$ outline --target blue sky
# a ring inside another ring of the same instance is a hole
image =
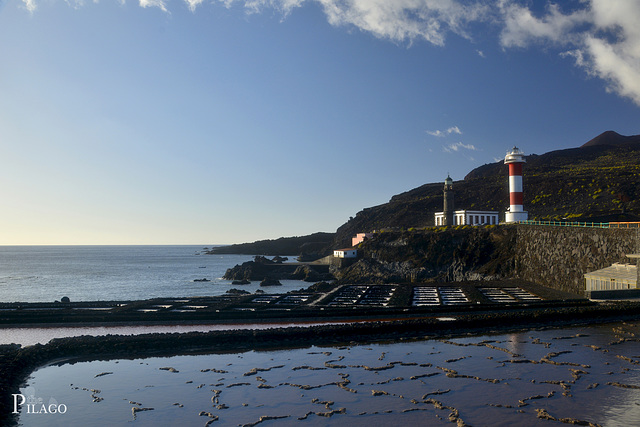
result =
[[[387,202],[394,195],[450,175],[459,181],[473,168],[502,158],[514,144],[529,154],[579,146],[604,131],[612,129],[624,135],[640,134],[640,3],[632,0],[539,1],[373,0],[99,0],[0,0],[0,176],[2,187],[0,244],[203,244],[232,243],[334,230],[361,209]]]

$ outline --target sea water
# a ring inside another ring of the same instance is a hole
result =
[[[254,282],[250,285],[231,285],[231,281],[221,279],[227,269],[253,259],[253,255],[209,255],[205,253],[205,246],[0,246],[0,302],[53,302],[66,296],[72,301],[139,300],[161,297],[182,297],[222,295],[232,288],[238,288],[252,292],[260,289],[259,282]],[[298,281],[282,281],[283,287],[268,287],[268,293],[285,293],[291,290],[307,287],[309,283]],[[195,281],[204,279],[209,281]]]
[[[25,426],[174,425],[208,425],[231,426],[260,424],[279,426],[297,425],[308,426],[347,425],[351,426],[396,425],[444,426],[457,425],[490,426],[539,426],[562,425],[573,420],[581,425],[624,426],[638,425],[640,415],[640,323],[620,323],[587,327],[529,331],[516,333],[436,340],[388,342],[334,347],[305,347],[273,351],[261,351],[62,363],[42,368],[33,373],[19,393],[32,401],[62,409],[65,413],[29,413],[21,407],[20,423]]]

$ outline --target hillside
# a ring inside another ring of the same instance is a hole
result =
[[[327,233],[319,232],[307,236],[283,237],[277,239],[256,241],[252,243],[245,243],[226,246],[215,247],[206,253],[210,254],[238,254],[261,255],[300,255],[304,259],[316,259],[326,255],[330,252],[335,237],[335,233]]]
[[[596,221],[639,220],[640,206],[638,185],[640,181],[640,136],[623,136],[608,130],[577,148],[558,150],[539,155],[528,155],[523,174],[525,205],[531,219],[543,220]],[[395,228],[425,227],[434,225],[434,212],[443,210],[442,181],[425,185],[392,197],[388,203],[363,210],[337,230],[336,246],[347,244],[351,236],[358,232]],[[455,200],[455,209],[494,210],[504,212],[508,205],[508,170],[501,161],[478,167],[467,174],[464,180],[454,182]]]

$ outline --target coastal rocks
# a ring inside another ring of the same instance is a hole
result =
[[[261,280],[269,273],[263,264],[253,261],[249,261],[237,266],[227,269],[222,279],[236,281],[236,284],[240,284],[240,282],[247,282]]]
[[[260,286],[266,287],[267,286],[282,286],[282,283],[279,281],[275,279],[271,279],[267,278],[268,279],[265,279],[260,282]]]
[[[247,295],[251,293],[249,291],[233,288],[226,291],[226,294],[235,295]]]
[[[356,261],[356,263],[342,270],[333,273],[342,283],[365,284],[377,284],[403,282],[419,281],[433,276],[433,272],[421,267],[416,267],[411,261],[401,262],[387,262],[367,258]]]
[[[224,274],[223,279],[228,280],[239,281],[233,284],[241,284],[253,281],[261,281],[265,279],[284,280],[303,280],[313,282],[324,280],[333,280],[333,276],[328,273],[328,267],[321,265],[300,265],[295,263],[289,264],[282,263],[283,258],[275,258],[277,262],[273,261],[261,256],[256,256],[253,261],[249,261],[228,269]]]
[[[234,280],[232,281],[232,285],[247,285],[252,283],[248,280],[244,279],[240,280]]]
[[[333,275],[329,273],[322,273],[316,270],[308,265],[304,265],[296,268],[296,269],[290,277],[290,279],[295,280],[302,280],[308,282],[314,283],[322,281],[329,281],[334,279]]]

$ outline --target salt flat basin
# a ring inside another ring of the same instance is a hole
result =
[[[315,426],[338,425],[426,425],[433,426],[486,425],[548,426],[562,423],[549,420],[571,419],[603,426],[635,425],[640,417],[640,341],[640,324],[618,323],[614,324],[431,340],[404,341],[343,346],[311,346],[273,351],[250,351],[66,363],[47,366],[32,373],[20,394],[67,407],[66,414],[48,415],[21,413],[19,420],[23,426],[78,425],[125,425],[132,422],[141,426],[172,425],[204,425],[215,418],[213,425],[251,425],[261,420],[267,425],[308,425]]]

